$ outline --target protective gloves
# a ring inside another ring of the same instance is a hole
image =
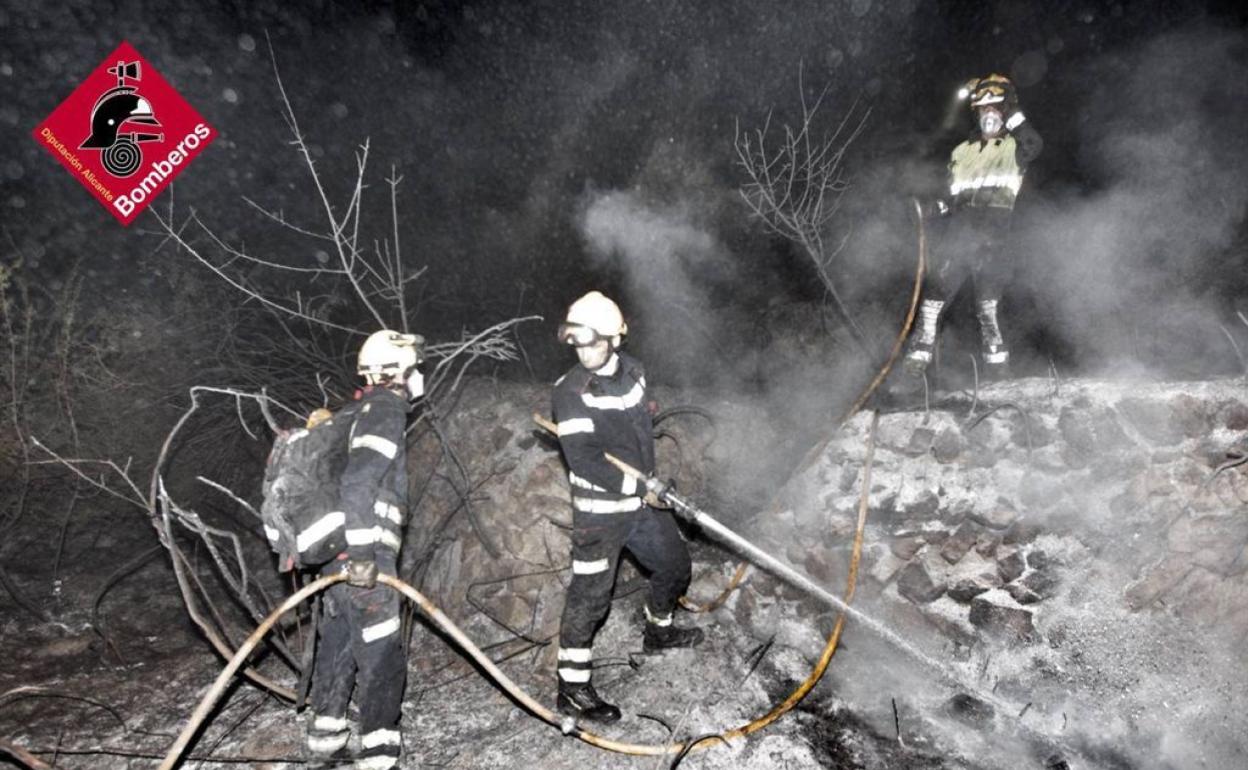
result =
[[[377,584],[378,570],[376,563],[371,560],[352,560],[347,562],[346,571],[348,584],[352,586],[367,589],[372,588]]]

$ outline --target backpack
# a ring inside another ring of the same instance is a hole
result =
[[[295,568],[314,568],[329,562],[346,548],[345,516],[339,504],[339,484],[347,463],[350,434],[360,407],[359,401],[350,403],[331,417],[312,428],[302,428],[281,432],[275,441],[267,463],[263,484],[263,500],[260,511],[269,545],[279,558],[278,569],[282,572]]]

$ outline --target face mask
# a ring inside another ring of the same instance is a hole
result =
[[[992,137],[999,133],[1004,125],[1003,121],[999,113],[994,110],[985,110],[980,114],[979,121],[979,127],[984,136]]]
[[[606,340],[600,340],[596,343],[586,346],[576,347],[575,351],[582,366],[591,371],[597,371],[607,364],[610,358],[612,351],[610,343]]]
[[[406,380],[405,385],[410,398],[414,400],[424,395],[425,391],[423,374],[418,369],[413,369]]]

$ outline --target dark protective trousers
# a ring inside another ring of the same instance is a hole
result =
[[[339,583],[327,589],[320,620],[310,703],[318,716],[345,717],[353,690],[360,713],[360,734],[364,741],[366,754],[399,754],[396,731],[401,714],[400,708],[405,686],[406,668],[400,625],[400,597],[393,589],[379,584],[369,590]],[[379,569],[387,574],[395,574],[393,563],[386,564],[379,562]],[[368,736],[389,736],[393,739],[379,741]],[[335,563],[330,569],[341,568]]]
[[[1010,276],[1012,262],[1006,252],[1009,230],[1011,211],[1003,208],[964,208],[945,219],[937,220],[932,267],[924,293],[924,299],[949,302],[970,276],[974,279],[975,299],[977,303],[999,299]]]
[[[691,562],[687,546],[671,512],[643,506],[638,511],[606,514],[575,512],[572,539],[573,576],[567,592],[561,626],[558,670],[560,683],[574,685],[588,682],[592,663],[590,651],[593,637],[609,609],[621,551],[626,548],[651,575],[646,611],[652,619],[669,622],[679,597],[690,583]]]

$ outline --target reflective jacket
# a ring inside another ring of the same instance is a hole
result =
[[[346,519],[347,553],[351,559],[387,560],[396,557],[401,547],[402,528],[406,514],[408,481],[406,463],[405,428],[410,405],[406,399],[384,388],[373,386],[365,390],[350,434],[347,464],[340,481],[340,496]]]
[[[1011,210],[1014,206],[1027,165],[1039,155],[1044,145],[1041,137],[1019,112],[1007,122],[1008,132],[994,139],[984,140],[979,132],[953,149],[949,166],[949,193],[955,207],[990,207]]]
[[[553,411],[561,447],[568,466],[574,510],[582,513],[609,514],[641,509],[644,491],[633,477],[627,476],[605,459],[604,452],[608,452],[649,476],[655,469],[653,422],[648,407],[644,370],[637,360],[623,353],[615,353],[620,363],[612,376],[602,376],[589,371],[579,364],[556,382],[553,395]]]

